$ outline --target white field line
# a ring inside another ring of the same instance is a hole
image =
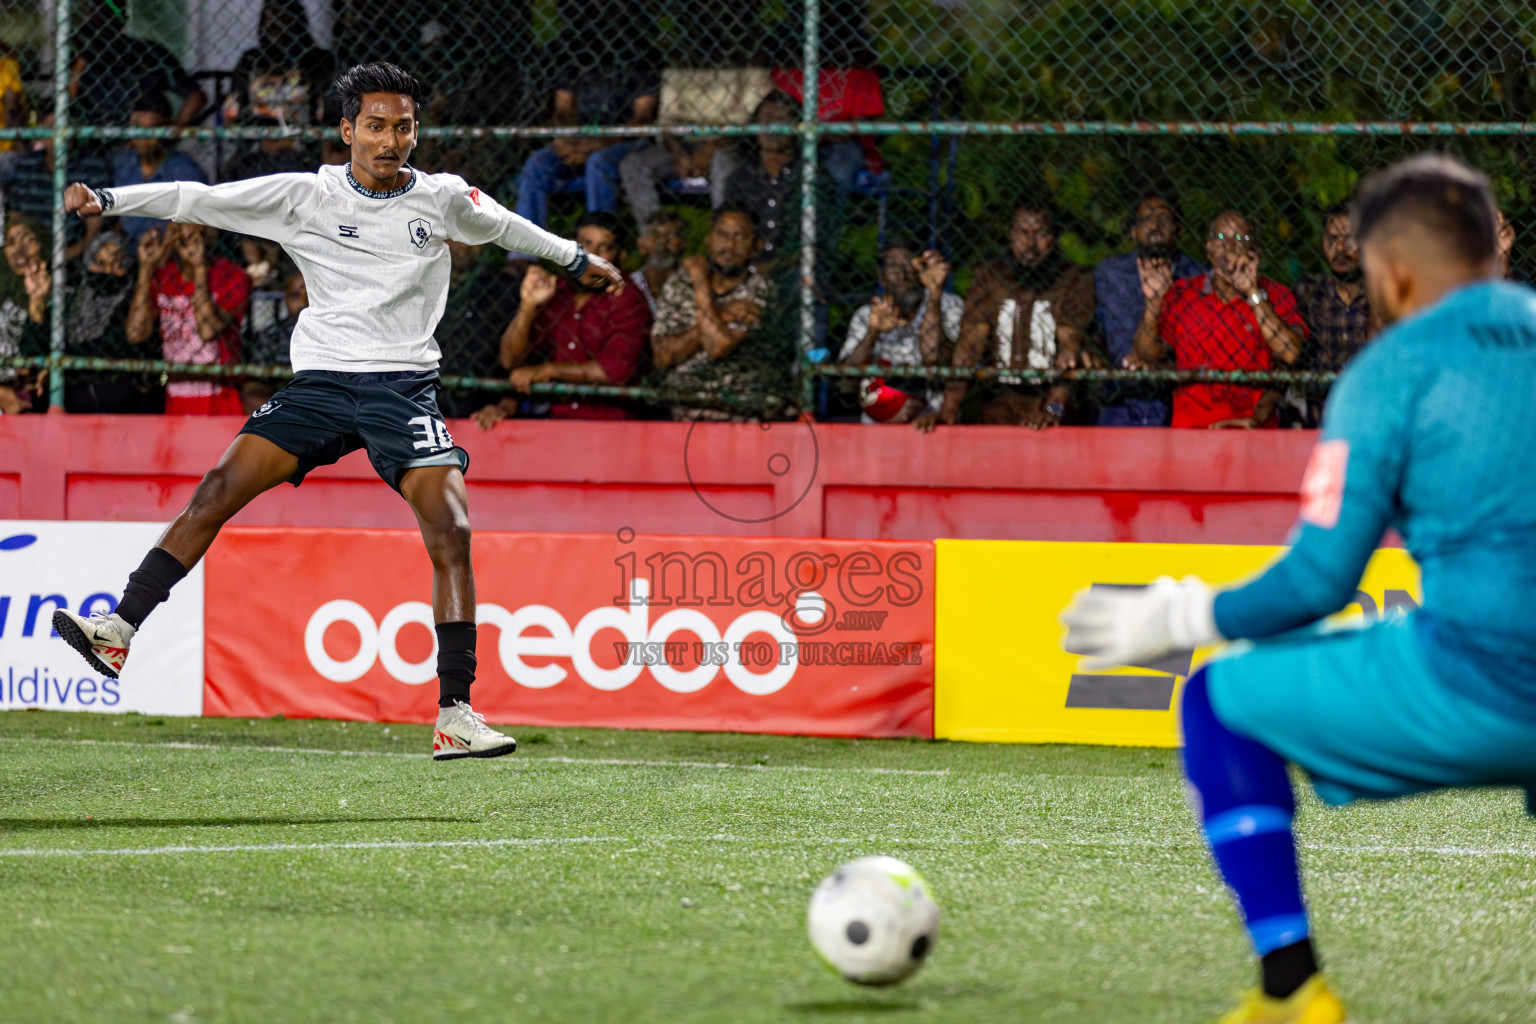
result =
[[[390,850],[518,847],[588,844],[632,841],[626,837],[538,837],[530,838],[412,841],[364,841],[325,843],[284,843],[206,846],[186,845],[134,848],[98,849],[18,849],[0,850],[0,857],[146,856],[174,854]]]
[[[603,836],[543,837],[405,841],[363,841],[211,845],[178,845],[130,848],[34,848],[0,849],[0,858],[30,858],[107,856],[111,857],[272,852],[281,853],[386,850],[481,849],[621,843],[636,845],[678,845],[692,843],[715,843],[770,846],[836,846],[881,844],[889,847],[1022,846],[1041,848],[1131,848],[1190,851],[1202,848],[1196,841],[1100,840],[988,839],[959,839],[900,837],[751,837],[718,835],[688,836]],[[1510,857],[1536,860],[1536,848],[1444,846],[1401,846],[1301,843],[1303,850],[1355,854],[1381,854],[1399,856],[1427,855],[1462,858]]]
[[[928,770],[851,766],[827,766],[740,764],[725,762],[678,761],[514,755],[514,760],[496,762],[499,767],[514,767],[532,764],[546,764],[682,768],[727,770],[810,772],[847,772],[852,773],[944,777],[950,774],[950,769]],[[59,739],[39,740],[17,737],[0,737],[0,742],[19,743],[46,743],[50,745],[102,746],[222,752],[256,752],[281,754],[426,759],[431,755],[406,752],[301,748],[231,744],[204,744],[188,742],[160,742],[148,743],[86,739]]]

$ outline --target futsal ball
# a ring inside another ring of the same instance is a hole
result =
[[[891,985],[913,974],[924,962],[937,939],[940,911],[925,880],[911,866],[891,857],[879,856],[858,859],[842,866],[820,884],[813,895],[808,912],[808,928],[812,944],[823,960],[846,980],[865,985]]]

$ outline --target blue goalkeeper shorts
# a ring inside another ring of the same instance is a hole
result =
[[[1218,718],[1228,729],[1259,742],[1308,772],[1322,801],[1336,806],[1360,799],[1388,799],[1441,788],[1509,785],[1527,788],[1528,810],[1536,814],[1536,725],[1499,713],[1452,690],[1431,675],[1412,614],[1396,615],[1364,627],[1302,631],[1261,642],[1237,644],[1207,666],[1209,699]]]

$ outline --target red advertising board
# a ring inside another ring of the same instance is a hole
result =
[[[473,541],[478,597],[478,671],[472,703],[490,722],[861,736],[932,736],[934,544],[860,541],[632,536],[625,530],[618,536],[478,533]],[[430,563],[415,531],[228,528],[206,556],[206,715],[289,716],[425,723],[437,713]]]

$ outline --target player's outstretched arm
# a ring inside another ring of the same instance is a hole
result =
[[[508,250],[523,252],[551,261],[564,269],[568,275],[592,286],[604,286],[610,291],[620,291],[625,283],[622,272],[607,260],[588,254],[573,240],[563,238],[536,225],[500,204],[492,197],[458,179],[450,189],[448,205],[449,237],[471,245],[494,244]]]
[[[1240,638],[1259,639],[1305,627],[1343,609],[1353,600],[1359,580],[1395,513],[1407,443],[1406,417],[1412,407],[1410,370],[1387,363],[1390,358],[1374,353],[1362,358],[1334,389],[1323,438],[1312,453],[1302,487],[1301,511],[1290,549],[1252,581],[1217,592],[1192,577],[1180,583],[1164,578],[1145,588],[1094,587],[1079,591],[1061,618],[1068,631],[1063,645],[1071,653],[1091,656],[1096,665],[1145,665],[1171,653]]]
[[[283,242],[288,240],[300,225],[299,209],[314,192],[316,175],[297,173],[253,178],[211,186],[193,182],[170,182],[97,189],[80,182],[72,185],[65,192],[66,211],[82,215],[139,216],[214,227]]]

